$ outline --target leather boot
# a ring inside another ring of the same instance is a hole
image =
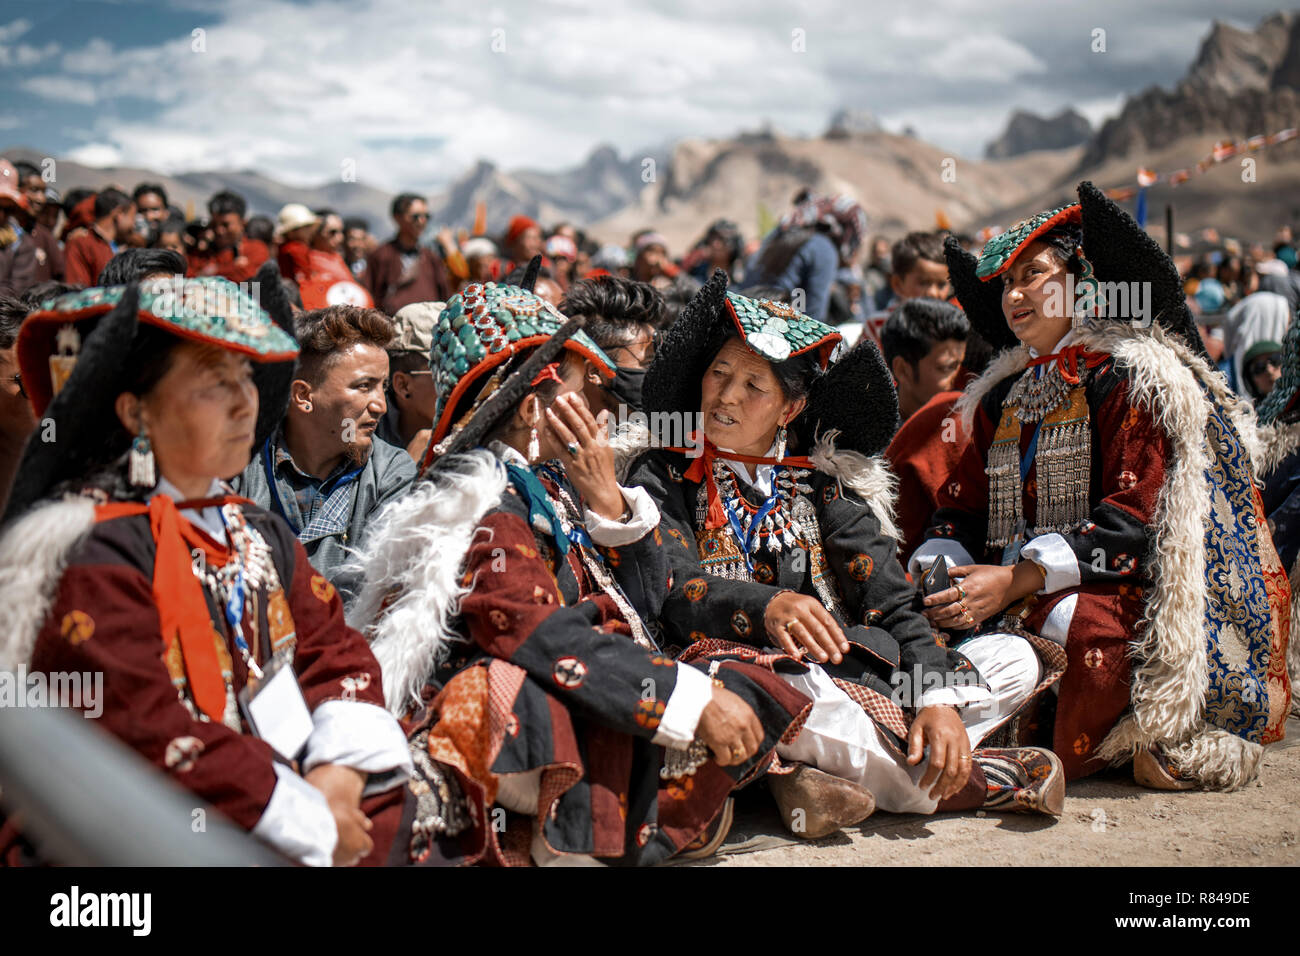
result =
[[[1023,747],[1001,749],[989,748],[975,751],[974,756],[987,781],[987,794],[982,809],[990,811],[1033,812],[1059,817],[1063,810],[1065,791],[1065,779],[1063,766],[1058,756],[1044,748]]]
[[[855,783],[826,773],[804,764],[798,764],[789,774],[769,774],[766,778],[780,810],[783,821],[791,832],[805,839],[816,839],[827,836],[846,826],[857,824],[871,815],[875,808],[874,796],[869,790]]]
[[[677,856],[683,859],[700,859],[713,856],[720,847],[729,833],[734,819],[734,798],[728,797],[717,815],[704,830],[678,852]]]
[[[1156,747],[1139,750],[1133,758],[1133,770],[1135,782],[1142,786],[1154,789],[1170,791],[1183,791],[1193,789],[1198,785],[1194,780],[1180,777]]]

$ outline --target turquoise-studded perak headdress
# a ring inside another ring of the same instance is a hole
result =
[[[140,284],[137,319],[183,338],[246,354],[255,363],[293,361],[299,350],[293,338],[278,326],[246,290],[219,276],[179,280],[162,279]],[[90,288],[51,298],[26,319],[19,332],[16,350],[25,388],[37,417],[41,417],[75,365],[81,344],[95,320],[112,311],[123,298],[126,286]]]
[[[462,399],[483,376],[512,358],[547,341],[565,322],[564,316],[552,305],[526,289],[489,282],[485,284],[472,284],[450,299],[438,318],[430,351],[430,365],[438,395],[434,413],[432,445],[442,441],[454,423],[453,418]],[[615,365],[584,332],[578,331],[564,346],[590,360],[602,375],[612,378]]]

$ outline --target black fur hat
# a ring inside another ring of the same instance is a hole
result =
[[[17,347],[25,381],[34,383],[29,393],[39,424],[26,444],[5,510],[5,522],[18,515],[65,482],[88,479],[114,464],[126,451],[132,441],[118,420],[113,404],[135,369],[135,351],[142,327],[153,326],[186,340],[216,345],[249,355],[259,393],[258,440],[264,440],[283,415],[297,352],[288,309],[277,275],[263,268],[258,277],[275,276],[261,284],[262,297],[277,313],[275,321],[257,304],[226,280],[186,280],[182,285],[149,283],[143,292],[140,285],[79,290],[54,299],[28,317],[20,331]],[[55,379],[50,357],[63,348],[61,338],[70,337],[81,342],[74,364],[60,390]]]
[[[794,428],[805,442],[812,442],[832,429],[840,432],[835,441],[836,448],[856,451],[869,457],[883,452],[901,425],[896,388],[880,350],[870,338],[865,337],[812,383],[806,409],[795,421]]]
[[[297,364],[295,357],[284,361],[253,363],[253,375],[259,394],[259,408],[254,449],[259,449],[276,429],[285,416]],[[267,260],[256,274],[260,305],[278,327],[296,342],[293,310],[277,265],[273,260]]]
[[[657,349],[643,386],[644,412],[696,416],[701,410],[701,382],[711,362],[729,338],[738,336],[748,347],[775,365],[801,358],[808,360],[809,394],[805,409],[791,424],[791,454],[809,454],[817,437],[832,428],[840,431],[835,446],[873,456],[884,448],[898,427],[897,397],[892,380],[876,345],[866,340],[831,366],[828,359],[841,338],[832,328],[794,311],[789,305],[727,293],[727,273],[718,269],[685,307]]]
[[[1205,356],[1204,346],[1186,301],[1180,277],[1172,260],[1132,217],[1087,180],[1078,185],[1078,203],[1029,218],[989,242],[979,259],[968,253],[951,237],[945,242],[945,254],[954,291],[974,328],[999,351],[1019,342],[1006,324],[1001,302],[1002,287],[997,278],[1026,246],[1062,226],[1081,222],[1083,255],[1091,265],[1094,279],[1103,283],[1146,284],[1150,290],[1149,306],[1152,320],[1181,339],[1196,354]],[[1101,321],[1130,321],[1127,317],[1103,317]]]
[[[79,476],[87,476],[124,454],[132,440],[118,424],[111,405],[118,392],[124,362],[137,332],[138,284],[132,284],[109,314],[100,318],[81,349],[75,368],[64,387],[54,396],[25,446],[5,508],[4,524],[19,516],[60,483]]]

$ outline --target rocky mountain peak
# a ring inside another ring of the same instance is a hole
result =
[[[1090,122],[1073,108],[1068,108],[1051,117],[1045,117],[1020,109],[1014,111],[1001,135],[987,145],[984,156],[989,159],[1004,159],[1037,150],[1068,148],[1086,142],[1093,132]]]

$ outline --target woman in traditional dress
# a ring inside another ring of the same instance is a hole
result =
[[[393,712],[406,715],[422,763],[445,775],[447,787],[429,837],[463,847],[463,860],[504,864],[596,862],[651,864],[682,852],[712,853],[729,828],[732,789],[762,772],[779,740],[807,707],[806,699],[758,667],[677,664],[658,647],[641,618],[658,612],[670,582],[657,509],[644,491],[619,487],[605,431],[607,412],[595,419],[581,397],[586,368],[610,378],[614,366],[595,344],[547,303],[522,287],[470,284],[440,313],[430,357],[439,396],[424,480],[386,511],[363,554],[364,586],[351,618],[371,636]]]
[[[1273,541],[1283,568],[1288,574],[1291,603],[1290,634],[1287,650],[1288,673],[1293,686],[1300,677],[1300,641],[1294,637],[1300,632],[1300,487],[1300,323],[1292,322],[1283,341],[1281,375],[1270,393],[1259,402],[1257,409],[1259,452],[1255,457],[1256,470],[1263,485],[1262,499]],[[1300,716],[1300,699],[1293,694],[1291,710],[1292,716]]]
[[[898,813],[968,808],[1061,810],[1063,783],[1057,758],[1045,751],[973,749],[1057,675],[1041,665],[1030,642],[1013,634],[989,635],[950,649],[914,606],[914,592],[896,558],[892,479],[879,455],[898,425],[897,398],[875,343],[864,343],[824,371],[840,337],[833,330],[785,305],[726,292],[725,274],[719,270],[669,331],[646,378],[646,411],[653,416],[698,422],[689,445],[648,451],[633,467],[629,481],[644,488],[660,508],[674,580],[657,623],[687,661],[701,655],[760,662],[815,702],[800,734],[777,747],[782,766],[768,778],[790,829],[812,838],[860,820],[875,806]]]
[[[397,862],[407,859],[408,848],[397,837],[404,806],[416,801],[405,782],[413,765],[401,728],[384,707],[378,666],[363,637],[346,626],[336,590],[315,571],[285,523],[231,494],[222,481],[239,473],[286,403],[297,344],[253,301],[225,279],[198,279],[76,291],[48,302],[23,325],[17,345],[23,376],[43,429],[27,445],[0,542],[0,669],[39,675],[103,675],[99,700],[81,699],[82,709],[103,708],[98,723],[175,781],[294,861],[315,865]],[[14,864],[39,858],[11,821],[0,831],[0,859]],[[267,305],[287,324],[291,312],[274,275]]]
[[[1281,736],[1290,694],[1285,663],[1289,611],[1285,577],[1270,540],[1241,434],[1250,432],[1249,412],[1208,364],[1172,262],[1132,219],[1089,183],[1082,183],[1078,203],[1038,215],[990,241],[977,261],[949,239],[947,251],[953,284],[972,325],[1002,352],[961,400],[973,443],[942,492],[928,539],[910,558],[914,574],[942,555],[958,585],[926,598],[927,614],[939,628],[996,627],[1008,618],[1060,645],[1069,659],[1054,711],[1038,722],[1073,779],[1130,759],[1139,783],[1168,789],[1241,787],[1255,778],[1265,744]]]

